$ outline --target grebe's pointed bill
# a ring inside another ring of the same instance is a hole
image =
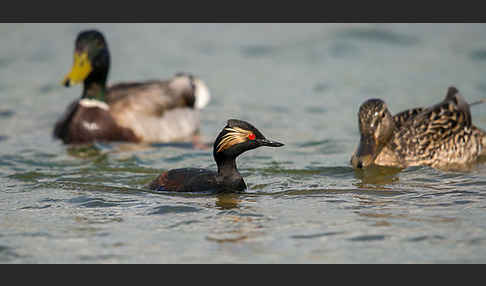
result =
[[[257,141],[259,142],[261,146],[275,147],[279,147],[284,146],[284,144],[279,142],[267,139],[258,139]]]

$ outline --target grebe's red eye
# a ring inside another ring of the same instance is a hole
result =
[[[255,140],[256,138],[255,134],[254,133],[250,133],[248,136],[248,139],[251,140]]]

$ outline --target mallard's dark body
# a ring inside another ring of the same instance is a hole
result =
[[[245,190],[247,186],[236,166],[236,158],[243,152],[263,146],[278,147],[283,146],[282,143],[271,141],[265,138],[257,129],[247,122],[233,119],[227,121],[227,126],[223,129],[216,139],[213,148],[213,155],[218,167],[218,172],[204,169],[191,168],[175,169],[164,172],[149,184],[149,189],[160,191],[183,192],[240,192]]]
[[[78,99],[72,103],[68,108],[63,118],[60,119],[56,124],[54,130],[54,136],[63,140],[67,144],[75,143],[79,144],[97,141],[118,141],[139,142],[139,139],[132,130],[119,126],[107,110],[99,107],[87,107],[82,105]]]
[[[461,169],[477,161],[480,156],[485,155],[486,149],[486,133],[472,123],[469,105],[460,94],[456,88],[451,87],[443,101],[431,107],[408,110],[391,117],[387,108],[383,101],[374,99],[369,100],[362,105],[359,112],[361,136],[360,145],[351,158],[352,166],[359,168],[373,164],[403,168],[411,166],[428,166],[444,169]]]

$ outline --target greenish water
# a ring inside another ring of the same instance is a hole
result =
[[[416,166],[402,171],[380,168],[354,173],[348,160],[358,143],[357,111],[361,103],[371,97],[383,98],[394,113],[411,107],[432,105],[444,97],[448,86],[455,84],[468,101],[475,101],[486,96],[486,25],[482,24],[0,24],[0,97],[0,263],[486,263],[486,165],[480,164],[468,172],[447,172]],[[209,150],[194,150],[183,144],[157,144],[151,147],[126,144],[97,144],[94,148],[72,149],[51,138],[53,125],[69,103],[80,95],[81,87],[63,88],[60,82],[71,66],[74,40],[78,30],[96,27],[104,32],[110,46],[112,62],[109,82],[169,77],[179,71],[191,72],[204,80],[211,90],[212,100],[202,116],[202,134],[205,141],[211,143],[229,118],[238,118],[254,123],[267,137],[286,143],[282,148],[260,148],[246,153],[238,159],[238,166],[249,187],[247,193],[224,195],[190,194],[163,194],[150,191],[144,187],[163,170],[182,167],[216,168]],[[486,104],[471,107],[474,124],[486,129]]]

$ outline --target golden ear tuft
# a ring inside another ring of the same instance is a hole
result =
[[[218,143],[217,148],[217,152],[220,152],[229,148],[237,144],[242,143],[246,141],[250,138],[253,133],[250,131],[237,127],[228,127],[224,129],[229,132],[222,137],[222,138],[220,142]]]

